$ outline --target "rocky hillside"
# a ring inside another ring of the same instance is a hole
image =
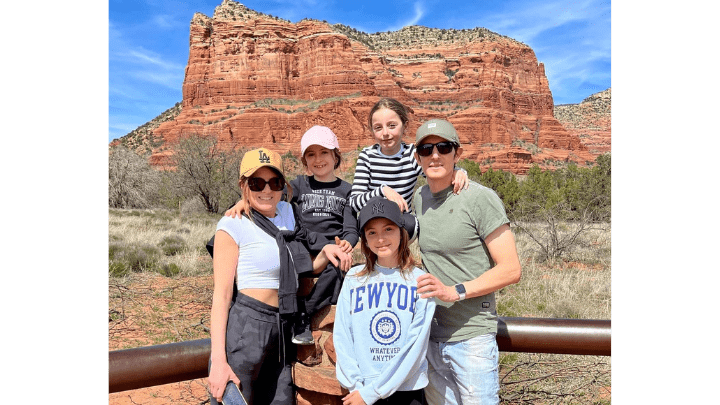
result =
[[[579,137],[583,145],[587,147],[590,153],[597,155],[611,151],[611,89],[606,90],[592,95],[588,97],[579,104],[565,105],[561,105],[555,106],[554,115],[563,125],[568,132]]]
[[[196,12],[190,26],[190,48],[183,86],[183,100],[176,116],[133,135],[134,139],[145,139],[143,147],[152,151],[151,164],[166,165],[174,143],[181,137],[196,134],[215,136],[225,148],[266,146],[281,153],[290,151],[298,155],[301,135],[312,125],[327,125],[338,135],[342,152],[371,144],[372,138],[366,124],[368,111],[380,97],[395,97],[413,109],[405,142],[413,142],[415,131],[422,121],[432,118],[446,118],[456,126],[466,151],[464,156],[478,161],[482,167],[507,170],[523,175],[533,164],[551,168],[570,161],[583,165],[595,158],[578,134],[568,131],[553,114],[553,100],[543,66],[528,45],[482,28],[467,30],[450,30],[411,26],[394,32],[367,34],[343,25],[305,19],[295,23],[256,12],[232,0],[224,0],[210,17]]]
[[[158,116],[150,121],[142,125],[121,138],[113,140],[110,144],[110,147],[123,146],[135,151],[142,156],[149,155],[157,148],[164,143],[162,139],[155,138],[154,131],[160,124],[174,119],[179,115],[182,110],[182,106],[179,101],[171,108],[163,112]]]

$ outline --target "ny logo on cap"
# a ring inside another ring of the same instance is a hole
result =
[[[373,214],[384,213],[384,204],[381,202],[376,202],[378,203],[374,203],[372,209]]]
[[[259,159],[260,163],[270,163],[271,160],[269,156],[261,149],[260,151],[259,149]]]

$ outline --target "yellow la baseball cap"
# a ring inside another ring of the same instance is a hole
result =
[[[242,160],[240,167],[240,176],[250,177],[258,168],[268,166],[274,168],[284,176],[283,165],[281,157],[277,152],[264,148],[260,148],[246,152]]]

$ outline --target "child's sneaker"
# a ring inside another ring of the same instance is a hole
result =
[[[295,324],[293,330],[294,333],[292,339],[292,343],[300,345],[310,345],[314,344],[314,340],[310,328],[310,322],[309,317],[305,314],[301,314],[298,321]]]

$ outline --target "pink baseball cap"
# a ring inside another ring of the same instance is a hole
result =
[[[301,140],[301,156],[303,156],[307,148],[312,145],[319,145],[331,150],[335,149],[339,149],[339,144],[336,135],[328,127],[315,125],[307,131],[306,131]]]

